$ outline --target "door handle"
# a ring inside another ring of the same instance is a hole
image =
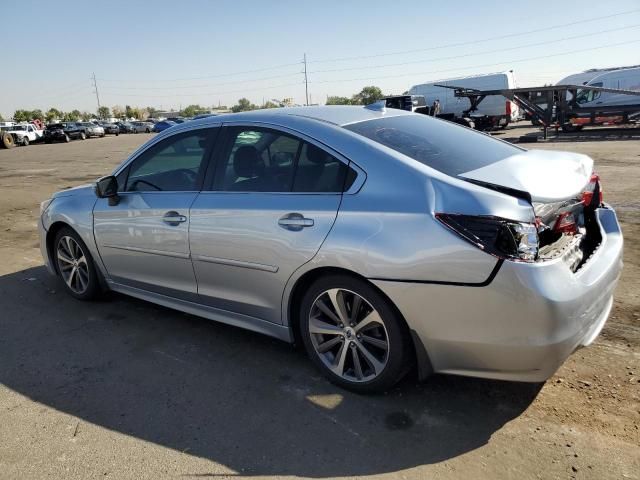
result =
[[[302,228],[314,226],[314,220],[310,218],[305,218],[302,214],[298,213],[291,213],[282,217],[278,220],[278,224],[282,227],[289,230],[296,231],[302,230]]]
[[[178,213],[178,212],[174,211],[170,211],[166,213],[165,214],[162,219],[164,222],[174,226],[187,221],[187,217]]]

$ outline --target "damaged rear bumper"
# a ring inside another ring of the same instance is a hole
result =
[[[600,208],[595,212],[602,235],[601,245],[575,274],[562,259],[534,263],[504,262],[493,280],[486,286],[443,285],[423,283],[404,283],[389,281],[373,281],[377,286],[387,294],[399,309],[426,351],[428,366],[435,372],[517,381],[543,381],[550,377],[575,349],[593,342],[604,326],[612,307],[614,290],[622,268],[622,234],[614,211],[608,208]]]

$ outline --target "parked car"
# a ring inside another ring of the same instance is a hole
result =
[[[95,124],[91,122],[76,122],[76,124],[79,128],[84,130],[87,138],[94,137],[105,137],[105,132],[103,127],[99,125]]]
[[[135,130],[133,126],[130,122],[117,122],[117,124],[119,128],[119,132],[122,133],[134,133]]]
[[[183,117],[173,117],[166,119],[169,121],[171,121],[177,124],[185,123],[183,122],[187,121],[187,119]]]
[[[39,129],[36,125],[30,124],[13,124],[15,125],[4,127],[0,127],[0,131],[2,131],[2,138],[0,138],[0,144],[6,148],[10,148],[16,145],[27,146],[31,143],[41,140],[43,137],[43,130]],[[11,138],[7,138],[8,135]]]
[[[134,122],[130,122],[132,126],[133,130],[133,133],[149,133],[153,130],[154,124],[148,122],[138,121],[132,121]]]
[[[80,139],[85,140],[87,137],[85,130],[77,126],[76,122],[62,122],[62,123],[47,125],[44,131],[44,139],[45,143],[50,143],[58,141],[68,142],[72,139]]]
[[[157,122],[154,126],[152,130],[153,132],[157,132],[158,133],[163,131],[173,126],[178,125],[174,122],[169,120],[164,120],[166,121]]]
[[[433,372],[535,382],[548,379],[574,350],[595,340],[612,308],[613,292],[622,268],[622,235],[614,210],[602,201],[602,189],[591,158],[581,154],[524,149],[457,125],[413,112],[379,107],[336,106],[265,110],[220,116],[179,125],[153,138],[95,185],[61,191],[42,204],[39,224],[42,254],[49,271],[60,276],[68,293],[81,300],[96,297],[102,287],[288,341],[300,341],[319,370],[336,384],[360,392],[384,390],[397,383],[415,362],[421,379]]]
[[[120,129],[118,125],[113,123],[104,122],[100,122],[98,123],[104,130],[105,134],[112,134],[118,136],[120,132]]]

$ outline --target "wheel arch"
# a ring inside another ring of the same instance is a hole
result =
[[[56,274],[60,274],[58,267],[57,262],[55,261],[53,253],[54,249],[54,243],[57,233],[62,229],[66,227],[71,229],[75,231],[71,225],[63,221],[55,221],[49,228],[46,233],[46,240],[45,240],[48,259]]]
[[[71,224],[61,220],[56,220],[48,228],[45,239],[46,250],[49,262],[56,274],[59,275],[58,265],[53,253],[55,248],[54,243],[56,236],[61,229],[67,228],[73,231],[80,239],[84,243],[88,250],[88,254],[92,257],[100,286],[103,291],[109,290],[108,285],[103,272],[101,269],[101,258],[95,258],[96,256],[89,246],[86,243],[80,232]]]
[[[418,366],[418,376],[421,380],[427,377],[433,372],[431,365],[426,349],[416,333],[409,326],[406,320],[399,309],[386,293],[365,277],[355,272],[344,268],[331,266],[320,266],[306,272],[295,281],[288,299],[285,322],[290,328],[293,341],[296,345],[302,345],[300,326],[297,312],[299,309],[304,293],[314,281],[324,276],[334,274],[339,274],[349,276],[365,282],[373,288],[385,299],[401,320],[405,326],[411,338],[412,348],[412,362]]]

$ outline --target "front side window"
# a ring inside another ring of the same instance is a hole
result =
[[[205,152],[213,134],[212,129],[175,135],[164,140],[148,150],[131,163],[126,184],[125,191],[193,191],[198,189],[204,173],[205,161]]]
[[[276,130],[257,128],[236,128],[229,128],[230,136],[223,158],[222,167],[218,172],[214,189],[223,191],[258,192],[341,193],[345,188],[347,176],[352,184],[356,175],[347,165],[320,148],[299,138]]]
[[[595,100],[600,97],[601,93],[600,91],[588,90],[578,90],[576,100],[578,104],[587,103],[591,102]],[[598,87],[602,87],[604,83],[600,82],[596,82],[588,86]]]

